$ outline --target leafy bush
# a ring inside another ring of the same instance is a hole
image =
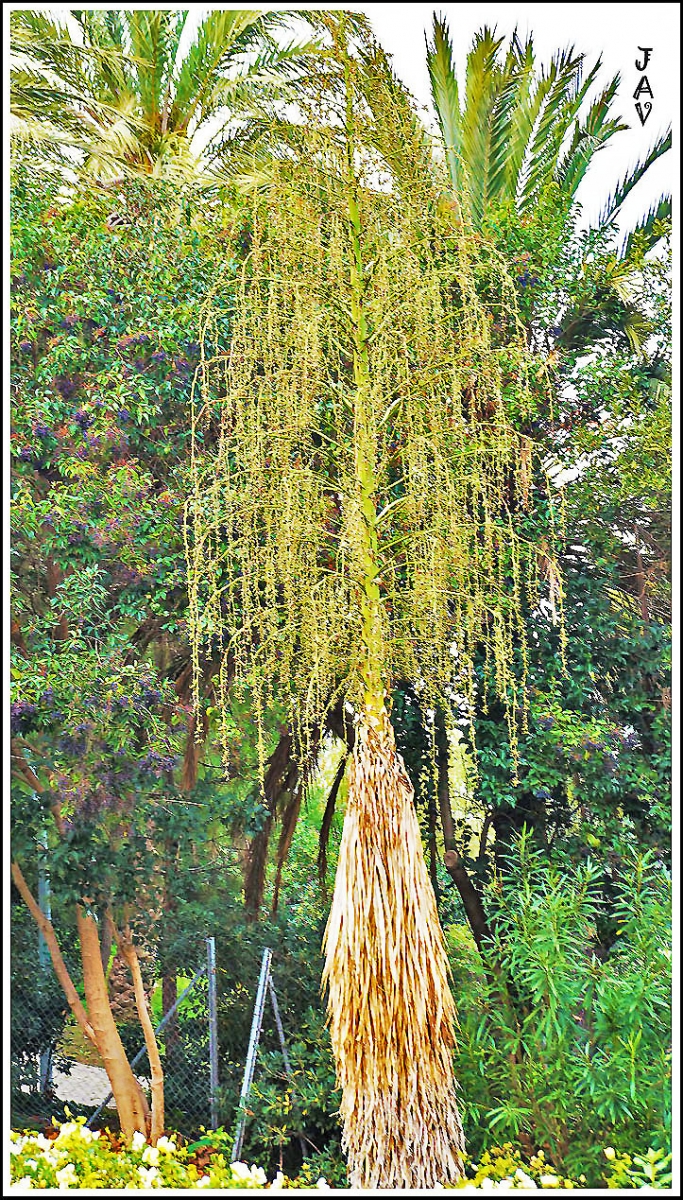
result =
[[[558,1171],[585,1172],[590,1186],[600,1185],[604,1163],[600,1147],[607,1144],[624,1153],[645,1155],[650,1147],[666,1151],[670,1136],[670,951],[669,878],[650,854],[636,855],[614,887],[618,937],[611,951],[601,958],[595,952],[596,926],[600,905],[590,861],[575,870],[548,865],[542,852],[532,849],[530,837],[525,832],[500,894],[495,895],[496,945],[488,961],[488,978],[481,967],[474,987],[470,979],[477,960],[469,960],[469,979],[458,988],[460,1032],[456,1072],[462,1087],[466,1138],[470,1150],[477,1155],[501,1132],[530,1153],[540,1147]],[[514,985],[512,1001],[499,982],[501,975]]]

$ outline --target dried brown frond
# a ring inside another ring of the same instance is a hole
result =
[[[387,719],[377,727],[360,728],[349,774],[349,793],[333,902],[326,934],[325,982],[330,992],[330,1031],[342,1088],[341,1108],[351,1187],[426,1188],[458,1180],[462,1174],[463,1138],[453,1075],[455,1009],[448,985],[448,965],[433,892],[424,861],[411,783],[396,749],[392,728]]]

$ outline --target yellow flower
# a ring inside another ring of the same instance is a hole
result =
[[[610,1161],[615,1158],[615,1150],[611,1147],[606,1147],[603,1152],[606,1158]]]

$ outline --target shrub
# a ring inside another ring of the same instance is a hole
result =
[[[607,956],[596,954],[596,924],[601,905],[590,862],[579,868],[549,866],[523,836],[501,894],[494,896],[497,937],[496,958],[517,992],[514,1007],[501,996],[501,988],[481,970],[478,983],[458,989],[460,1030],[456,1070],[462,1088],[467,1145],[477,1156],[502,1134],[531,1154],[539,1147],[558,1172],[585,1172],[589,1186],[601,1186],[605,1164],[600,1147],[610,1145],[622,1154],[647,1155],[648,1149],[667,1151],[670,1135],[670,950],[669,877],[648,855],[635,855],[615,887],[618,936]]]

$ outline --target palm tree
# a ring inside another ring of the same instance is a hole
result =
[[[523,482],[528,465],[502,399],[502,368],[477,291],[471,243],[439,196],[446,181],[424,167],[424,140],[417,126],[396,150],[396,128],[412,128],[401,88],[387,76],[386,61],[356,20],[352,39],[347,16],[319,12],[332,44],[294,139],[272,165],[270,181],[253,192],[250,251],[238,282],[230,353],[211,352],[216,297],[207,298],[203,364],[195,395],[193,485],[187,506],[190,611],[195,666],[204,639],[223,650],[222,687],[247,687],[257,719],[276,699],[288,709],[304,761],[314,730],[338,701],[357,714],[343,836],[326,939],[325,978],[351,1183],[357,1187],[427,1187],[461,1178],[463,1145],[453,1074],[454,1007],[433,889],[425,865],[411,784],[396,748],[390,712],[391,691],[401,679],[418,680],[430,701],[450,707],[455,693],[473,703],[472,664],[475,647],[486,641],[513,737],[518,691],[512,675],[515,645],[524,640],[519,598],[537,576],[536,549],[517,538],[506,507],[511,478]],[[529,359],[523,335],[512,335],[523,379]],[[205,450],[205,422],[221,428],[217,450]]]
[[[283,26],[283,14],[234,9],[209,12],[199,23],[187,48],[180,50],[189,11],[71,10],[71,23],[41,11],[19,11],[12,14],[11,110],[16,137],[39,145],[45,155],[72,167],[78,163],[84,174],[105,180],[130,172],[175,177],[219,168],[235,136],[235,119],[265,92],[279,94],[317,49],[312,42],[279,44],[273,34]]]
[[[590,104],[584,118],[579,114],[600,69],[599,58],[584,76],[585,57],[571,48],[556,52],[547,68],[538,69],[531,35],[523,45],[515,32],[502,60],[500,54],[504,42],[487,27],[477,34],[467,59],[465,97],[462,103],[453,60],[453,47],[445,20],[434,15],[432,41],[426,44],[432,95],[451,186],[476,228],[481,226],[493,205],[512,203],[521,215],[531,219],[547,186],[555,185],[558,202],[569,214],[596,154],[628,126],[612,113],[620,77],[616,75]],[[641,316],[629,301],[629,282],[643,256],[665,235],[672,202],[669,195],[663,197],[628,231],[605,274],[599,305],[573,310],[564,317],[559,343],[567,349],[586,344],[606,322],[621,328],[634,346],[641,346],[646,330]],[[597,231],[612,229],[620,216],[624,202],[654,162],[672,147],[671,130],[659,137],[643,160],[624,176],[606,202],[594,227]]]
[[[485,212],[491,203],[511,201],[523,215],[532,213],[542,192],[550,182],[557,184],[561,201],[570,208],[596,154],[617,134],[629,127],[611,113],[619,82],[617,74],[590,104],[584,120],[579,112],[602,66],[599,58],[584,76],[585,56],[570,48],[556,52],[547,68],[538,69],[531,35],[523,45],[515,32],[501,62],[499,54],[504,41],[486,27],[476,35],[468,56],[464,106],[461,101],[453,60],[453,48],[445,19],[433,16],[433,41],[426,46],[431,89],[452,189],[460,195],[474,223],[480,226]],[[672,146],[670,129],[623,179],[605,204],[598,223],[602,227],[615,220],[625,200],[654,161]]]

